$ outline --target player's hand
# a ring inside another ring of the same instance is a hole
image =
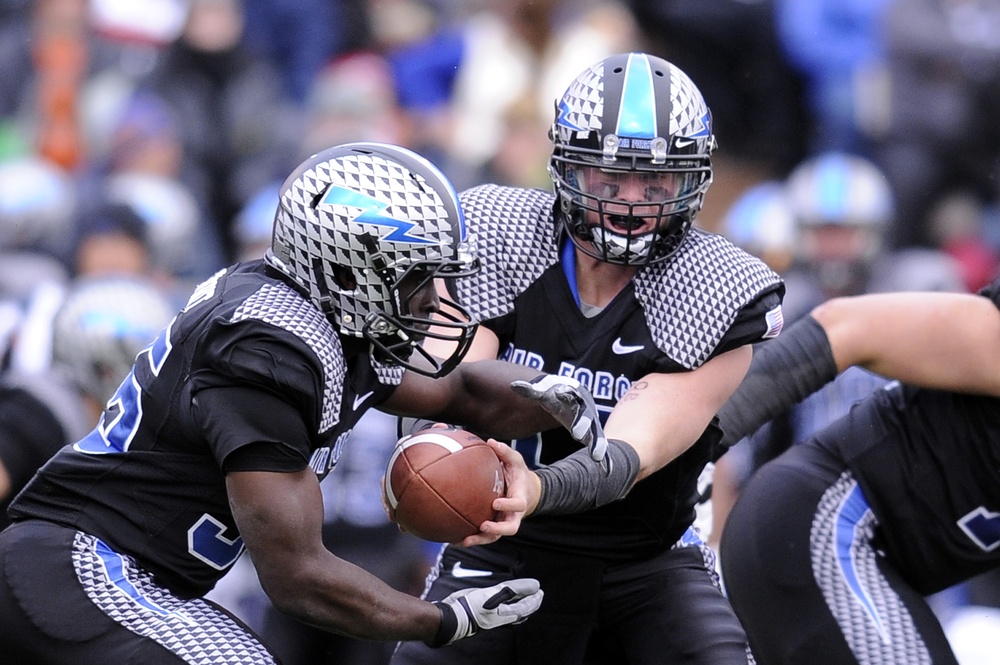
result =
[[[543,374],[530,381],[515,381],[511,383],[512,389],[523,397],[537,401],[548,412],[564,427],[568,430],[574,439],[589,449],[592,459],[606,465],[607,442],[595,403],[589,390],[578,381],[570,377]]]
[[[435,603],[441,612],[441,624],[433,641],[427,644],[436,647],[451,643],[475,634],[479,631],[521,622],[538,609],[542,601],[543,593],[537,580],[528,578],[521,578],[484,588],[473,588],[460,590]]]
[[[457,544],[467,547],[492,543],[504,536],[514,535],[518,530],[522,520],[537,504],[540,497],[541,485],[539,478],[527,467],[522,455],[508,445],[489,438],[486,443],[494,450],[501,462],[504,470],[505,489],[504,496],[494,499],[493,508],[498,514],[494,520],[482,522],[479,533],[467,537]]]

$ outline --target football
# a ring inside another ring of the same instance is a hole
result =
[[[457,542],[470,535],[478,533],[481,522],[494,519],[493,500],[504,495],[505,485],[502,465],[494,452],[484,440],[466,430],[433,428],[424,430],[399,440],[387,464],[384,482],[385,501],[391,518],[406,531],[424,540],[440,542]]]

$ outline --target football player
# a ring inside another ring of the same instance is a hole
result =
[[[424,641],[437,646],[529,616],[543,598],[536,580],[515,579],[484,589],[470,588],[433,604],[400,592],[330,553],[322,544],[323,506],[319,483],[333,468],[357,420],[372,406],[397,414],[451,419],[502,437],[523,435],[558,424],[542,407],[510,390],[510,380],[536,378],[539,372],[498,362],[457,365],[477,328],[465,311],[440,300],[433,280],[470,274],[477,266],[467,250],[466,226],[454,189],[437,168],[409,150],[383,144],[347,144],[318,153],[301,164],[282,185],[271,247],[263,259],[223,269],[197,287],[183,308],[141,352],[90,433],[54,455],[10,505],[11,525],[0,534],[0,651],[17,663],[274,663],[274,657],[246,627],[202,597],[247,550],[264,589],[277,608],[314,626],[363,638]],[[514,450],[495,444],[506,466],[509,500],[519,504],[499,526],[514,530],[525,507],[525,466]],[[448,338],[456,350],[447,358],[432,357],[419,344],[428,333]],[[448,319],[428,332],[429,318],[436,313]]]
[[[52,322],[51,368],[42,372],[11,370],[0,380],[0,524],[7,525],[6,508],[10,501],[44,463],[64,445],[85,435],[103,410],[105,402],[131,367],[135,357],[173,316],[173,307],[161,290],[140,278],[114,276],[87,278],[72,283]]]
[[[730,515],[722,536],[721,559],[729,595],[761,662],[780,664],[958,663],[941,624],[924,597],[1000,565],[1000,483],[997,461],[1000,445],[1000,281],[995,281],[978,295],[953,293],[872,294],[832,299],[789,328],[785,335],[755,352],[748,378],[719,414],[729,439],[738,439],[853,365],[896,379],[861,402],[847,414],[761,468],[747,484]]]
[[[455,297],[482,322],[474,348],[478,354],[575,378],[588,387],[607,424],[607,480],[638,459],[635,487],[628,482],[588,503],[563,499],[563,486],[577,484],[571,472],[551,472],[580,454],[579,444],[556,430],[515,440],[513,445],[539,473],[541,499],[516,536],[474,548],[445,547],[429,579],[425,599],[440,599],[469,584],[487,586],[523,574],[542,581],[547,600],[532,621],[431,652],[409,642],[396,649],[394,664],[581,663],[586,656],[617,663],[748,663],[746,637],[718,585],[713,555],[693,528],[698,479],[720,434],[712,418],[743,377],[750,360],[750,344],[779,334],[783,283],[769,267],[723,238],[693,227],[712,178],[711,154],[716,144],[709,109],[693,81],[672,63],[643,53],[625,53],[603,59],[580,73],[556,103],[550,171],[555,192],[486,185],[472,188],[460,197],[478,247],[483,270],[452,282]],[[581,476],[593,470],[580,464]]]

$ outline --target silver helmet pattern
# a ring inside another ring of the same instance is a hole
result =
[[[465,221],[454,188],[441,171],[416,153],[397,146],[375,143],[351,143],[327,149],[304,161],[282,184],[270,250],[264,260],[295,283],[343,335],[368,339],[374,360],[384,364],[399,365],[433,377],[449,372],[467,352],[476,327],[464,308],[442,297],[433,327],[428,329],[427,313],[411,311],[409,299],[430,279],[458,277],[478,269],[467,236]],[[454,342],[454,353],[443,359],[432,356],[419,345],[428,336]],[[410,360],[415,350],[419,358]]]
[[[642,265],[668,259],[686,237],[712,179],[711,154],[716,146],[709,109],[697,87],[683,71],[663,59],[640,53],[611,55],[579,74],[556,103],[556,116],[551,131],[554,147],[550,165],[560,220],[579,249],[603,261],[627,265]],[[622,196],[626,186],[642,195],[630,198]]]
[[[175,314],[175,308],[160,288],[138,277],[84,277],[72,286],[55,316],[52,334],[52,360],[54,369],[67,377],[82,393],[103,404],[111,397],[131,369],[138,353],[154,340]]]

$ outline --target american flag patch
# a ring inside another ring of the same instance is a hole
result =
[[[776,337],[780,334],[783,327],[783,318],[781,306],[779,305],[765,314],[765,321],[767,324],[767,331],[763,334],[762,339],[768,339]]]

